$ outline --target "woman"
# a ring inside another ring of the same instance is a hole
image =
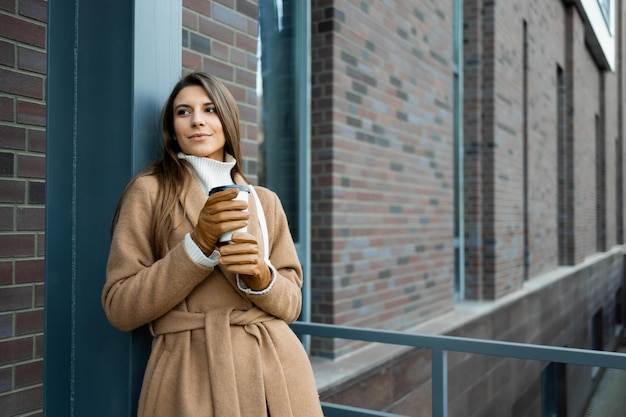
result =
[[[215,77],[202,73],[190,73],[177,83],[165,104],[162,116],[163,156],[131,181],[121,197],[114,219],[114,229],[102,301],[108,320],[119,329],[127,332],[148,323],[154,338],[140,396],[138,417],[249,417],[321,416],[322,412],[310,362],[299,340],[286,324],[300,316],[302,272],[281,203],[275,193],[261,187],[252,187],[242,173],[238,110],[232,95]],[[208,195],[212,188],[233,184],[245,185],[250,191],[249,203],[235,199],[238,190],[232,188]],[[223,233],[247,226],[247,232],[234,232],[231,242],[222,245],[218,242]]]

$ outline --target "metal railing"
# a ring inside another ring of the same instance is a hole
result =
[[[290,325],[294,332],[300,336],[305,335],[373,342],[431,349],[432,356],[432,417],[448,417],[447,351],[452,351],[494,356],[590,366],[604,368],[613,368],[626,370],[626,354],[602,351],[539,345],[438,335],[410,334],[394,331],[389,331],[314,323],[295,322]],[[322,406],[326,417],[365,417],[369,416],[390,417],[401,415],[323,402]]]

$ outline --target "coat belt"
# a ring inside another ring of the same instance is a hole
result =
[[[271,416],[292,416],[292,411],[281,362],[267,329],[262,323],[277,319],[258,308],[254,307],[247,311],[221,309],[203,313],[198,313],[173,310],[151,323],[150,327],[151,333],[155,336],[204,328],[206,341],[208,367],[214,415],[240,417],[240,411],[235,374],[234,358],[230,335],[230,326],[234,325],[243,326],[245,331],[256,338],[263,355],[262,365],[267,405]]]

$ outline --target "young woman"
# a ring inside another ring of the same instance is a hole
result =
[[[131,181],[121,197],[114,219],[114,228],[102,301],[108,320],[119,329],[127,332],[148,323],[154,339],[139,402],[138,417],[289,417],[323,416],[310,362],[299,340],[286,324],[300,316],[302,272],[282,206],[276,194],[264,188],[251,186],[242,172],[238,109],[232,96],[220,81],[205,73],[190,73],[177,83],[165,104],[162,116],[163,156]],[[244,185],[250,192],[248,203],[236,199],[237,189],[230,188],[207,196],[212,188],[234,184]],[[225,233],[246,226],[248,231],[234,233],[230,242],[220,245],[219,238]]]

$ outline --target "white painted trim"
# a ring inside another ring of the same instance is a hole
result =
[[[611,70],[615,69],[616,40],[615,39],[615,23],[616,7],[615,0],[610,0],[610,9],[609,22],[606,21],[600,6],[597,0],[580,0],[585,14],[588,20],[588,24],[599,45],[601,50],[608,65]]]

